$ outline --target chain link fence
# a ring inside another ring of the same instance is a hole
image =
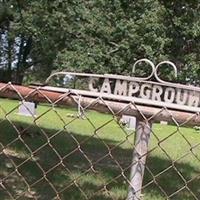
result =
[[[46,91],[39,87],[35,88],[17,86],[9,83],[0,85],[0,199],[25,200],[31,199],[48,200],[52,199],[67,200],[117,200],[128,199],[132,200],[139,199],[152,200],[156,199],[195,200],[200,199],[200,130],[198,126],[200,122],[199,113],[187,113],[169,110],[165,108],[146,107],[132,102],[127,103],[108,100],[101,98],[84,97],[70,92],[64,94]],[[120,119],[124,114],[137,117],[136,129],[129,129],[126,122]],[[19,108],[21,104],[25,106],[31,116],[24,116],[19,114]],[[24,102],[31,101],[37,105],[35,114]]]

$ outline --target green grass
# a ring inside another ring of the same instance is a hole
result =
[[[68,200],[86,199],[84,195],[93,200],[107,200],[112,199],[119,200],[126,199],[128,185],[119,166],[120,165],[122,169],[126,169],[131,163],[134,138],[134,132],[121,129],[113,115],[100,113],[93,111],[87,111],[84,119],[75,119],[69,116],[69,114],[77,114],[77,109],[57,107],[53,108],[44,104],[37,107],[37,118],[29,117],[25,117],[17,114],[19,105],[18,101],[4,99],[0,99],[0,152],[5,152],[0,154],[0,178],[7,178],[2,180],[6,190],[0,187],[0,199],[11,199],[6,191],[10,192],[14,198],[23,199],[32,199],[36,198],[42,200],[56,199],[54,190],[61,191],[60,198]],[[178,130],[176,126],[170,125],[166,125],[154,124],[151,139],[147,161],[148,171],[146,168],[144,179],[144,185],[148,184],[152,179],[152,174],[157,177],[154,182],[143,189],[143,199],[148,200],[158,200],[167,199],[162,190],[169,196],[179,189],[184,186],[184,182],[180,177],[180,173],[186,181],[196,178],[188,183],[187,187],[171,197],[171,199],[182,200],[190,200],[195,199],[188,190],[189,188],[198,198],[200,195],[200,179],[194,177],[200,174],[200,149],[198,146],[191,151],[191,147],[200,143],[200,133],[190,128],[180,127]],[[124,171],[124,175],[129,178],[130,168]],[[25,129],[24,133],[18,134],[17,130],[22,131]],[[172,167],[172,160],[177,160]],[[109,155],[108,149],[113,148]],[[60,157],[64,159],[60,163]],[[168,171],[162,171],[169,167]],[[46,175],[46,180],[44,177],[44,171]],[[107,155],[102,159],[103,155]],[[30,189],[27,185],[31,185]]]

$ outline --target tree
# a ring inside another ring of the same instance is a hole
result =
[[[87,3],[81,1],[81,11],[78,9],[78,14],[77,33],[78,37],[70,41],[70,45],[58,54],[55,64],[63,69],[69,67],[76,70],[88,72],[97,72],[102,73],[106,72],[124,74],[131,74],[133,64],[137,59],[144,58],[148,58],[155,63],[165,60],[171,60],[177,65],[179,72],[178,81],[183,82],[190,82],[194,84],[198,83],[200,79],[200,65],[199,61],[200,49],[200,25],[199,14],[200,10],[198,1],[167,1],[141,0],[134,1],[116,0],[105,1],[87,1]],[[166,70],[163,69],[165,75]]]
[[[54,70],[63,70],[96,73],[115,73],[127,75],[131,75],[132,67],[135,61],[141,58],[148,58],[155,63],[168,59],[176,63],[180,73],[178,79],[182,82],[189,82],[195,84],[199,84],[200,76],[200,65],[199,61],[200,49],[200,22],[199,18],[200,6],[197,0],[186,1],[142,0],[131,1],[129,0],[67,0],[16,0],[0,1],[0,40],[1,44],[0,51],[0,59],[1,71],[8,76],[0,75],[6,79],[3,81],[13,80],[20,84],[22,80],[27,81],[27,77],[34,79],[43,80]],[[149,72],[146,67],[143,73]],[[166,70],[162,69],[165,75]]]
[[[56,57],[56,53],[58,52],[65,42],[65,38],[63,38],[63,32],[58,30],[59,27],[61,27],[61,21],[63,17],[61,12],[54,13],[55,8],[59,9],[58,0],[49,5],[49,1],[25,1],[19,0],[17,1],[11,0],[0,1],[0,8],[2,14],[0,17],[0,25],[1,58],[0,62],[1,68],[1,80],[6,82],[10,80],[21,84],[25,75],[29,71],[34,72],[35,70],[41,79],[44,75],[46,76],[51,73],[53,61]],[[37,70],[41,70],[39,74]],[[3,75],[7,74],[7,76]]]

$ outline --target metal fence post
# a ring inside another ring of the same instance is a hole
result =
[[[130,183],[127,200],[140,200],[141,198],[141,191],[144,173],[146,160],[148,149],[148,145],[150,137],[151,130],[152,126],[151,122],[149,122],[137,120],[136,129],[135,140],[135,144],[133,153],[133,157],[131,170],[130,175]]]

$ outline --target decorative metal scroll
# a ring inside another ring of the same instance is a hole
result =
[[[167,61],[163,61],[156,65],[151,61],[147,59],[139,59],[133,66],[132,72],[134,73],[139,64],[144,63],[148,64],[151,69],[151,72],[149,76],[145,77],[126,76],[120,75],[106,74],[100,75],[102,74],[77,73],[73,72],[60,72],[54,73],[47,78],[46,83],[49,86],[52,80],[60,80],[66,87],[58,87],[46,86],[42,89],[48,90],[55,91],[63,93],[70,91],[83,96],[100,97],[107,99],[115,100],[120,101],[126,101],[149,106],[164,107],[179,110],[183,110],[189,112],[200,112],[200,88],[192,86],[179,84],[166,81],[162,80],[159,76],[158,70],[162,65],[166,65],[171,67],[174,71],[175,76],[177,77],[177,69],[174,63]],[[154,77],[154,81],[150,80]]]

